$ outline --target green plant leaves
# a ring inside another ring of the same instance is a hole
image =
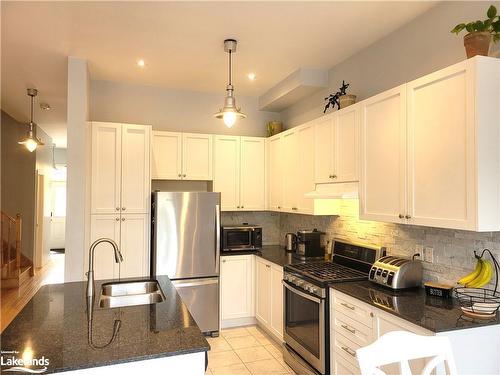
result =
[[[487,13],[487,17],[490,19],[492,19],[496,17],[497,15],[497,10],[495,6],[492,5],[488,8]]]
[[[469,23],[465,25],[467,26],[465,27],[468,32],[472,32],[476,30],[474,30],[474,25],[473,23]]]
[[[455,33],[457,34],[461,31],[466,27],[465,23],[463,23],[456,25],[451,31],[451,33]]]

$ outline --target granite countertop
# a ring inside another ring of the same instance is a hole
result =
[[[438,297],[427,296],[424,289],[420,288],[400,291],[395,292],[377,285],[369,281],[361,281],[357,282],[333,283],[330,287],[389,313],[433,332],[442,332],[500,324],[500,316],[498,313],[495,319],[473,319],[463,314],[456,299],[442,299]]]
[[[107,309],[96,307],[102,282],[96,281],[96,292],[92,323],[92,346],[89,341],[86,301],[86,282],[76,282],[43,286],[4,331],[0,336],[2,351],[17,351],[16,357],[20,358],[26,349],[30,348],[35,359],[43,356],[49,360],[48,373],[95,367],[127,362],[143,360],[189,353],[208,351],[211,348],[167,276],[159,276],[157,279],[166,298],[165,301],[156,304]],[[112,337],[115,320],[120,320],[121,324],[115,339],[106,346]]]
[[[227,256],[242,255],[253,254],[264,259],[282,267],[290,264],[299,263],[304,263],[305,261],[293,257],[292,254],[294,253],[285,251],[284,246],[278,245],[264,245],[261,250],[245,251],[223,252],[222,251],[221,256]]]

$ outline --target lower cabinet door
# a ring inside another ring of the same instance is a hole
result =
[[[120,242],[120,215],[106,214],[100,214],[96,215],[91,215],[91,224],[90,243],[91,243],[100,238],[109,238],[115,241],[119,246]],[[113,247],[107,243],[101,243],[94,253],[94,277],[96,280],[113,279],[118,277],[118,268],[115,262]],[[86,256],[84,261],[88,262],[88,257]],[[85,270],[88,270],[88,264],[86,264]]]
[[[268,327],[270,326],[271,322],[271,265],[264,261],[257,258],[256,261],[256,318],[263,324]]]
[[[233,256],[227,256],[221,257],[220,278],[221,318],[223,320],[251,317],[254,315],[253,310],[253,255],[237,255]]]
[[[283,268],[272,264],[271,269],[271,316],[270,323],[272,332],[279,338],[283,340],[283,287],[282,283],[283,277]]]
[[[123,256],[123,261],[120,265],[120,278],[149,276],[149,233],[148,229],[149,225],[149,215],[145,214],[122,214],[120,219],[121,227],[121,233],[120,250]]]

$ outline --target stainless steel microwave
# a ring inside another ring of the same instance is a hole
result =
[[[262,227],[254,225],[242,224],[243,225],[222,226],[221,241],[221,247],[223,252],[227,252],[248,251],[257,250],[262,248]]]

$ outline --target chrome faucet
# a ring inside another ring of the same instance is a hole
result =
[[[89,269],[86,275],[88,279],[87,284],[87,297],[94,297],[94,287],[95,289],[94,280],[94,251],[97,246],[101,243],[105,242],[109,243],[113,247],[115,259],[115,263],[120,263],[123,261],[123,257],[120,251],[116,242],[111,239],[107,238],[100,238],[92,243],[89,250]]]

